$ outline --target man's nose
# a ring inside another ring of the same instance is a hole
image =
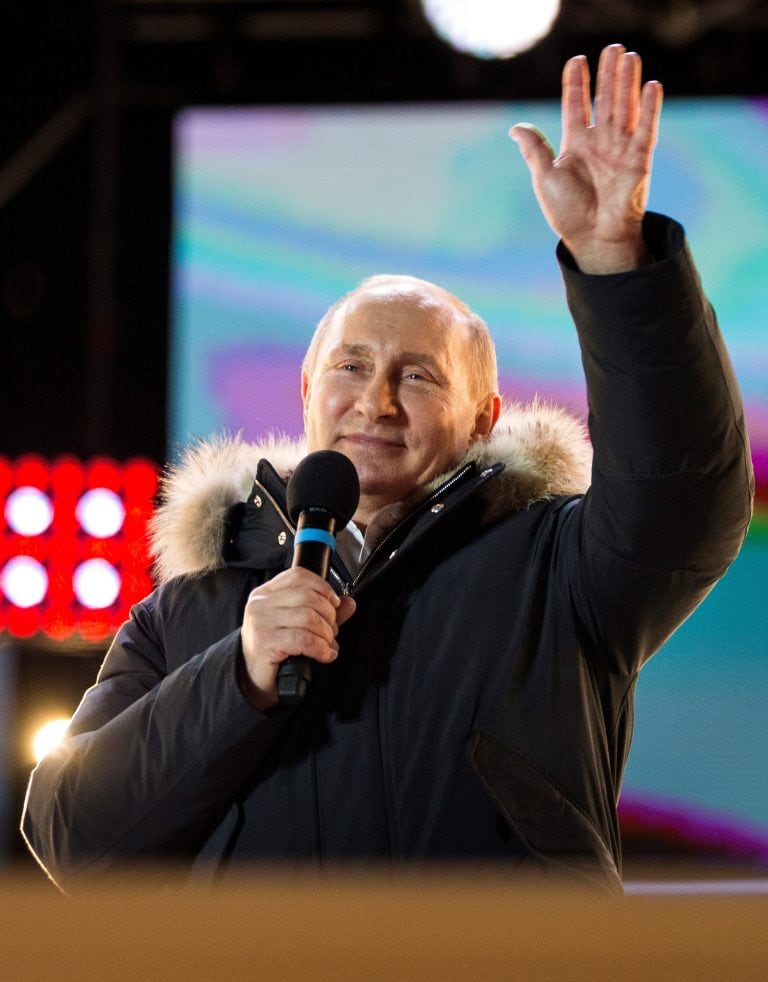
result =
[[[374,420],[382,417],[394,415],[398,412],[395,389],[391,380],[383,375],[373,374],[368,380],[365,386],[360,393],[357,402],[357,410],[368,419]]]

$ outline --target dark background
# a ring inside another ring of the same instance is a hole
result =
[[[558,97],[561,66],[569,55],[585,52],[594,66],[602,45],[619,40],[643,54],[646,77],[660,77],[669,96],[768,93],[768,4],[760,0],[565,0],[552,34],[529,52],[507,61],[484,61],[453,51],[433,35],[414,0],[231,2],[227,0],[107,0],[84,2],[25,0],[4,5],[0,49],[0,380],[0,454],[12,459],[32,450],[50,457],[60,454],[165,457],[169,245],[171,188],[170,127],[176,110],[192,104],[290,104],[546,98]],[[104,649],[44,648],[40,642],[15,647],[17,737],[10,750],[11,793],[4,851],[28,863],[14,829],[29,764],[20,746],[27,724],[50,706],[66,704],[70,712],[93,677]]]

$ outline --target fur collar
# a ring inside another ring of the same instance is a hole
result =
[[[223,565],[222,554],[225,516],[232,505],[246,500],[251,489],[259,460],[266,457],[279,474],[287,478],[306,452],[305,441],[271,437],[259,443],[249,443],[238,437],[221,437],[197,443],[187,450],[179,464],[168,469],[161,484],[163,501],[152,520],[150,532],[157,580],[162,582],[177,576],[207,572]],[[490,483],[485,505],[485,521],[494,521],[533,502],[559,495],[583,492],[588,485],[592,454],[583,424],[562,410],[536,400],[528,405],[508,405],[487,441],[472,446],[459,467],[474,459],[481,468],[502,461],[506,469]],[[438,476],[425,491],[431,492],[451,475]]]

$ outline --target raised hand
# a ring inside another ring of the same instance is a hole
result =
[[[544,136],[532,125],[522,122],[512,127],[509,134],[516,140],[531,171],[534,189],[546,219],[571,252],[582,271],[590,273],[612,273],[635,268],[648,260],[641,229],[648,193],[652,161],[663,94],[660,82],[650,81],[641,87],[641,60],[635,52],[626,52],[622,45],[611,45],[603,50],[598,64],[593,121],[590,100],[590,74],[585,56],[577,56],[567,61],[563,73],[562,108],[562,145],[557,158]]]

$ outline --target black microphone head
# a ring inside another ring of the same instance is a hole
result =
[[[287,485],[287,509],[292,522],[297,522],[302,511],[311,508],[323,509],[334,515],[341,527],[345,526],[355,513],[360,497],[359,477],[353,463],[341,453],[330,450],[322,450],[308,454],[298,465]]]

